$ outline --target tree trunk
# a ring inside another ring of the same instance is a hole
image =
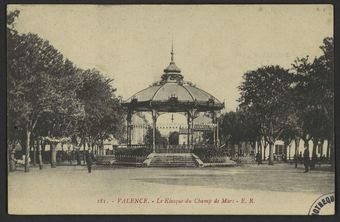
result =
[[[315,169],[315,164],[317,160],[317,151],[318,139],[313,139],[312,155],[311,163],[310,168],[311,170]]]
[[[273,146],[274,144],[270,142],[269,143],[269,156],[268,165],[274,165],[273,158]]]
[[[44,154],[46,154],[46,142],[44,141],[42,141],[41,146],[42,144],[41,150],[42,156],[43,158]],[[42,165],[44,160],[42,157]],[[46,159],[46,156],[45,157]]]
[[[327,139],[327,145],[326,156],[327,160],[330,160],[330,157],[329,159],[330,155],[329,156],[330,152],[330,139]]]
[[[334,145],[333,140],[330,140],[330,152],[329,156],[330,154],[331,169],[334,170],[335,170],[335,166],[334,161],[335,163],[334,152]]]
[[[282,158],[282,159],[285,163],[287,159],[288,149],[289,144],[285,142],[284,143],[284,148],[283,155],[284,153],[284,158]]]
[[[41,170],[43,169],[42,156],[42,141],[38,141],[40,140],[36,141],[38,142],[38,147],[37,145],[38,151],[38,155],[39,165],[39,169]]]
[[[255,149],[257,148],[256,145],[256,141],[253,141],[251,142],[250,143],[254,154],[255,156],[258,151]]]
[[[59,161],[57,157],[57,162],[60,161],[58,162],[63,162],[64,160],[64,143],[63,142],[59,145],[61,145],[61,153],[60,151],[61,154],[59,156]]]
[[[38,145],[37,140],[33,140],[33,164],[34,168],[36,165],[36,152],[37,148],[36,150],[36,145]]]
[[[30,150],[30,154],[31,154],[33,150],[32,146],[33,148],[33,144],[32,141],[35,140],[31,138],[30,141],[30,146],[29,144]]]
[[[16,143],[14,142],[10,145],[12,146],[8,146],[10,150],[9,150],[8,154],[9,152],[9,171],[12,172],[16,170],[15,154],[15,149]]]
[[[50,144],[51,160],[51,168],[56,168],[56,145],[58,145],[54,142],[51,142]]]
[[[308,149],[306,150],[310,151],[309,146],[309,140],[305,139],[304,140],[304,147]],[[308,157],[309,159],[311,158],[309,157]],[[309,161],[311,162],[313,161]],[[309,152],[309,153],[310,153],[311,152]],[[304,157],[303,158],[304,160]],[[310,163],[310,164],[311,164],[312,163]]]
[[[257,159],[258,163],[262,164],[262,148],[261,143],[259,140],[257,143],[257,151],[259,154],[259,158],[258,161]],[[257,152],[256,155],[257,157]]]
[[[23,171],[28,172],[29,172],[29,161],[30,145],[30,141],[31,131],[27,129],[26,130],[26,147],[25,162],[25,170]]]
[[[243,154],[242,145],[240,141],[238,144],[238,155],[240,158],[241,154],[243,157]]]
[[[320,148],[320,159],[324,159],[321,157],[323,157],[323,153],[324,149],[323,150],[324,143],[324,139],[321,139]]]
[[[266,152],[268,144],[264,139],[263,142],[263,159],[265,162],[266,158]]]
[[[42,152],[45,152],[46,146],[46,142],[42,141],[42,145],[41,143],[42,147]]]
[[[11,147],[8,141],[7,143],[7,147],[6,145],[7,150],[6,154],[7,154],[6,156],[7,160],[6,165],[7,163],[7,175],[10,171],[11,166],[10,166],[11,164],[10,159]]]
[[[295,168],[297,168],[298,162],[298,154],[299,156],[298,152],[300,143],[300,138],[295,138]]]
[[[235,144],[231,143],[230,142],[231,151],[231,155],[234,159],[235,158],[236,152],[236,148]]]
[[[84,139],[83,142],[84,140],[83,145],[83,163],[85,164],[86,163],[85,152],[86,142],[84,137]]]

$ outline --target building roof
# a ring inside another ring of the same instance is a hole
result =
[[[206,102],[210,100],[210,99],[216,103],[220,103],[221,102],[210,94],[201,89],[186,83],[181,84],[169,82],[167,82],[163,84],[155,85],[151,86],[138,92],[129,98],[126,102],[130,102],[135,99],[139,102],[152,101],[166,101],[172,98],[177,98],[177,100],[182,101],[195,102],[193,101],[202,102]]]
[[[174,61],[171,61],[170,63],[164,70],[165,73],[180,73],[181,71],[181,69],[177,67],[177,66]]]
[[[138,92],[122,103],[124,105],[132,108],[138,111],[147,111],[153,108],[155,108],[160,111],[177,112],[188,110],[188,108],[195,108],[201,111],[219,110],[224,108],[224,103],[222,103],[212,95],[190,83],[183,80],[183,76],[180,69],[177,66],[174,61],[174,54],[172,48],[171,55],[171,62],[165,69],[160,81],[155,83],[147,88]]]

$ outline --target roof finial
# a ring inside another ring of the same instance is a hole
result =
[[[164,70],[165,73],[178,74],[182,71],[176,66],[176,65],[174,61],[174,53],[173,40],[172,38],[171,53],[171,60],[169,65]]]
[[[173,40],[172,38],[172,42],[171,55],[171,62],[174,62],[174,58],[173,45]]]

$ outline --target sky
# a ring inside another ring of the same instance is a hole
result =
[[[47,40],[67,58],[80,68],[96,68],[108,77],[114,79],[113,85],[117,90],[117,94],[127,99],[135,93],[147,87],[154,82],[160,80],[163,70],[170,62],[171,41],[174,45],[175,59],[177,66],[181,68],[184,80],[193,82],[199,87],[212,94],[226,105],[225,111],[235,110],[238,104],[239,92],[238,87],[242,81],[242,76],[245,72],[256,69],[265,65],[279,65],[285,68],[291,68],[291,64],[296,58],[308,55],[312,57],[319,56],[322,52],[319,48],[324,37],[333,36],[333,9],[331,5],[128,5],[9,5],[8,10],[20,9],[21,13],[16,23],[17,30],[22,33],[35,33]]]

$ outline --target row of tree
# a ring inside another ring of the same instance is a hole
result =
[[[10,170],[14,167],[15,161],[13,157],[15,148],[19,143],[25,151],[25,172],[29,172],[29,160],[30,148],[38,152],[41,165],[41,152],[46,144],[50,145],[52,157],[51,164],[55,161],[56,144],[71,141],[75,147],[85,146],[92,147],[96,146],[103,152],[103,141],[111,137],[120,138],[123,130],[124,113],[120,104],[120,98],[115,95],[116,89],[112,87],[112,80],[104,77],[100,72],[94,69],[84,70],[75,66],[72,62],[67,59],[47,41],[32,33],[20,34],[15,27],[15,20],[19,15],[20,11],[12,11],[7,16],[7,87],[8,139],[10,159]],[[35,154],[33,158],[35,165]]]
[[[243,76],[243,81],[239,87],[241,95],[239,99],[240,104],[236,112],[230,112],[223,114],[220,120],[220,126],[221,138],[225,143],[233,145],[238,144],[242,141],[250,142],[255,147],[256,142],[266,148],[269,144],[269,164],[273,164],[273,147],[276,140],[283,140],[286,146],[295,141],[295,155],[301,139],[309,149],[309,141],[313,141],[312,154],[312,168],[314,167],[317,156],[316,152],[318,144],[323,144],[327,140],[332,165],[334,161],[334,71],[334,60],[333,53],[334,47],[333,38],[328,37],[323,40],[323,43],[320,48],[324,54],[311,60],[307,56],[303,58],[297,58],[292,65],[291,69],[285,69],[279,66],[265,66],[252,71],[246,72]]]

